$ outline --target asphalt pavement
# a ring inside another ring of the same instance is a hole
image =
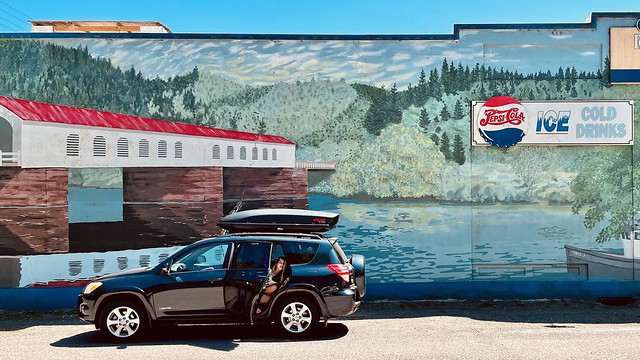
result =
[[[131,359],[208,359],[213,358],[236,359],[334,359],[338,358],[373,359],[524,359],[638,359],[640,352],[640,303],[620,299],[608,305],[596,302],[552,300],[544,301],[387,301],[365,302],[360,310],[351,316],[329,322],[328,326],[320,328],[314,336],[300,341],[275,336],[272,327],[239,325],[161,327],[140,343],[118,344],[105,340],[94,327],[79,320],[73,310],[37,312],[0,311],[0,351],[6,359],[52,360],[76,358],[109,359],[120,357]]]

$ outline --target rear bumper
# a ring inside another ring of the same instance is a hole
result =
[[[330,317],[338,317],[350,315],[354,313],[358,309],[360,305],[360,301],[356,301],[356,293],[351,289],[343,289],[330,293],[332,294],[325,294],[324,297],[325,303]]]

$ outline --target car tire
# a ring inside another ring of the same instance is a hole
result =
[[[119,342],[127,342],[140,340],[147,331],[149,327],[148,317],[143,307],[138,303],[128,300],[117,300],[106,304],[100,315],[100,330],[104,336],[111,340]]]
[[[281,333],[286,336],[295,338],[305,336],[312,333],[319,323],[319,317],[316,302],[304,296],[292,296],[279,301],[273,313],[273,319],[276,326]]]

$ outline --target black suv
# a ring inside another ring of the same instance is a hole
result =
[[[79,318],[96,325],[107,337],[117,340],[131,341],[140,337],[152,326],[164,323],[177,324],[238,323],[274,323],[285,335],[298,336],[309,334],[320,321],[351,314],[357,310],[365,293],[365,259],[361,254],[347,257],[335,239],[326,237],[321,234],[337,225],[339,215],[333,213],[305,210],[273,209],[261,209],[237,212],[222,218],[219,224],[227,233],[218,237],[202,240],[185,247],[156,266],[125,271],[98,278],[85,287],[78,298]]]

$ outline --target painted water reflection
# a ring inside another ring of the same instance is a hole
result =
[[[575,279],[576,275],[567,271],[564,244],[570,244],[584,248],[621,251],[619,239],[598,245],[594,240],[599,228],[588,230],[584,228],[581,216],[572,214],[569,206],[507,205],[480,206],[460,205],[445,205],[415,201],[399,201],[379,202],[342,199],[324,195],[310,194],[309,209],[337,212],[342,216],[338,226],[329,232],[328,236],[337,236],[346,252],[363,254],[367,260],[368,281],[375,283],[399,283],[499,279]],[[4,273],[0,287],[21,287],[57,281],[72,281],[88,279],[125,269],[155,265],[179,248],[181,244],[167,244],[161,247],[96,252],[89,249],[74,253],[24,256],[0,263]],[[106,207],[109,214],[117,214],[115,209],[109,210],[109,206],[122,207],[116,196],[112,206],[106,200],[99,206]],[[70,214],[90,214],[80,209],[70,210]]]
[[[575,279],[577,275],[567,272],[564,245],[569,244],[587,248],[618,251],[622,248],[618,239],[599,245],[594,240],[601,227],[589,230],[584,228],[582,216],[572,214],[570,206],[514,205],[445,205],[414,201],[408,202],[397,201],[389,202],[353,201],[324,196],[310,196],[310,208],[341,213],[340,225],[330,233],[340,238],[345,251],[366,255],[369,281],[382,283],[506,279],[529,279],[544,280]]]

